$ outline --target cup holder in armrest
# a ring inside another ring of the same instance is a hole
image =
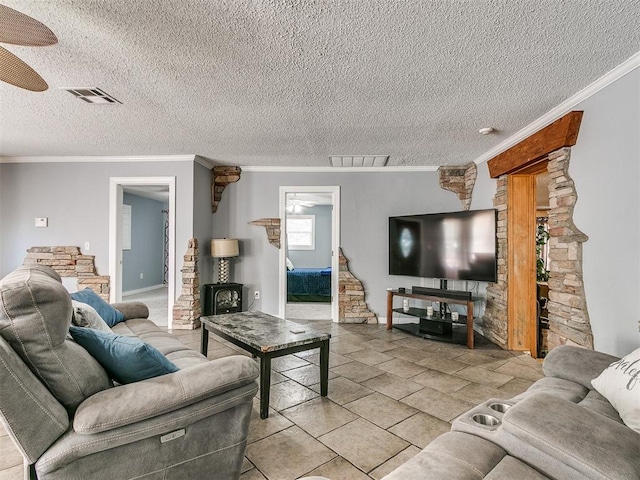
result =
[[[493,410],[500,413],[505,413],[511,406],[510,404],[499,402],[494,402],[496,403],[491,403],[490,402],[489,407]]]
[[[501,423],[499,419],[492,415],[480,413],[476,413],[471,417],[473,421],[481,425],[489,426],[491,427],[496,426]]]

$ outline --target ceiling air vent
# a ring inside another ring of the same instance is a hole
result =
[[[83,87],[79,88],[62,88],[62,90],[66,90],[81,100],[91,104],[120,104],[122,103],[102,90],[96,87]]]
[[[388,161],[389,155],[342,155],[340,156],[329,156],[330,162],[333,167],[384,167]]]

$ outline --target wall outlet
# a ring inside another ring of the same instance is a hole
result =
[[[84,246],[84,250],[87,251],[91,250],[90,249],[90,242],[85,242]]]
[[[256,300],[260,300],[260,291],[254,291],[254,299]]]
[[[35,227],[41,228],[45,228],[48,227],[48,217],[36,217],[35,220]]]
[[[144,278],[144,274],[142,273],[140,273],[140,279],[143,279]]]

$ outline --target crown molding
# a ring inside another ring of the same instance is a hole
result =
[[[0,163],[10,164],[15,163],[83,163],[134,162],[175,162],[198,161],[196,155],[151,155],[129,156],[27,156],[23,157],[17,156],[13,157],[9,156],[0,156]]]
[[[477,164],[487,161],[502,153],[543,128],[549,125],[571,111],[579,104],[634,70],[640,66],[640,52],[637,52],[622,63],[586,87],[564,101],[542,116],[513,135],[491,149],[478,157],[473,161]]]
[[[241,166],[242,172],[260,172],[283,173],[372,173],[411,172],[436,172],[440,166],[396,166],[374,167],[333,167],[329,166],[323,167],[310,167],[262,166]]]

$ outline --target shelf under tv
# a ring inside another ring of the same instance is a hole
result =
[[[466,344],[468,348],[473,349],[474,345],[473,320],[474,302],[481,299],[475,297],[465,299],[448,297],[445,289],[433,294],[416,293],[410,290],[401,291],[390,288],[387,292],[387,329],[396,328],[420,337],[452,343]],[[453,322],[449,313],[443,317],[436,311],[430,317],[426,308],[411,307],[406,311],[402,308],[393,308],[393,300],[395,296],[412,298],[421,300],[442,302],[465,305],[468,316],[460,315],[457,321]],[[393,313],[419,318],[419,322],[393,324]]]

